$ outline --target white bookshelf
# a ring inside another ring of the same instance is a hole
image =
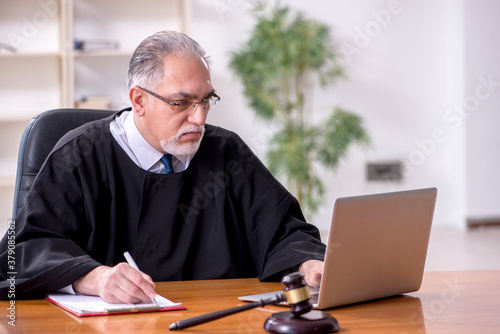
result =
[[[142,39],[160,30],[172,29],[189,33],[191,4],[189,0],[72,0],[0,0],[0,43],[12,45],[18,50],[14,53],[0,48],[0,101],[2,105],[0,112],[0,198],[4,206],[0,206],[0,233],[5,222],[10,218],[18,148],[22,132],[32,117],[43,111],[60,107],[74,107],[77,101],[89,96],[107,96],[111,98],[111,108],[128,107],[126,80],[128,62],[135,48]],[[119,48],[96,51],[84,51],[74,50],[74,39],[90,41],[102,40],[117,41]]]

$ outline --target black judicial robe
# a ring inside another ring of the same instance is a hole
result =
[[[299,264],[310,259],[324,260],[325,245],[320,240],[318,231],[313,225],[306,223],[296,199],[276,180],[242,140],[233,132],[207,124],[204,138],[188,169],[183,172],[172,174],[156,174],[143,170],[132,161],[113,138],[109,130],[112,117],[92,122],[72,131],[62,138],[48,157],[35,182],[25,205],[16,218],[15,275],[15,297],[27,296],[65,287],[101,264],[112,266],[124,261],[123,253],[129,250],[139,267],[156,281],[257,277],[261,280],[280,279],[283,274],[296,269]],[[0,243],[0,296],[5,299],[9,290],[7,233]]]

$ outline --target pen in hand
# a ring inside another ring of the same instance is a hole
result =
[[[124,256],[128,264],[132,267],[138,271],[140,271],[137,265],[128,251],[127,250],[124,254]],[[154,304],[158,305],[155,299],[156,298],[152,298],[151,300]]]

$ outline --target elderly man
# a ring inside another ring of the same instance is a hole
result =
[[[305,222],[297,201],[270,173],[237,135],[225,129],[205,124],[207,114],[220,99],[212,86],[209,61],[203,49],[192,39],[181,33],[166,31],[148,37],[137,48],[130,62],[128,76],[131,107],[105,119],[89,123],[72,131],[62,138],[48,157],[16,219],[16,295],[32,295],[53,290],[62,290],[100,296],[108,302],[138,302],[155,297],[154,281],[254,277],[264,280],[274,280],[291,271],[301,270],[310,285],[318,285],[322,274],[325,246],[320,242],[317,228]],[[0,290],[5,299],[8,290],[7,273],[7,237],[0,244],[1,277]],[[137,271],[123,260],[124,251],[130,251],[142,272]]]

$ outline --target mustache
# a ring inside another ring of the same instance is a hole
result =
[[[175,140],[179,140],[181,136],[187,133],[192,132],[199,132],[203,134],[205,129],[203,125],[197,125],[191,124],[182,129],[176,134],[175,139]]]

